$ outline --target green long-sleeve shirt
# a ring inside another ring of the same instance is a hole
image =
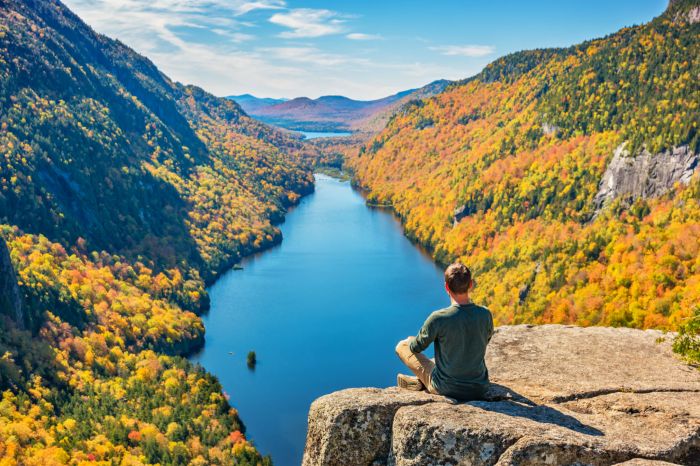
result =
[[[423,352],[434,341],[436,367],[432,370],[432,383],[440,394],[460,399],[477,399],[481,397],[489,383],[488,372],[484,358],[487,345],[494,331],[492,315],[489,310],[484,307],[471,303],[463,305],[454,304],[444,309],[433,312],[427,319],[417,335],[410,342],[410,350],[415,353]]]

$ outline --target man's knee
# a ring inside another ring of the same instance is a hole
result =
[[[410,351],[409,345],[407,340],[401,340],[397,345],[395,349],[396,354],[402,359],[405,357],[407,351],[411,352]]]

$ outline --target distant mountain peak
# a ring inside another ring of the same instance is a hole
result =
[[[381,129],[390,116],[407,100],[426,98],[441,92],[452,82],[440,78],[420,88],[401,91],[379,99],[369,100],[359,100],[340,95],[324,95],[314,99],[303,96],[287,100],[258,98],[247,94],[229,97],[241,105],[245,112],[266,122],[291,129],[313,131],[350,130],[371,131]]]

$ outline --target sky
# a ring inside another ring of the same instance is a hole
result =
[[[623,27],[647,22],[665,9],[668,0],[546,0],[538,1],[504,0],[477,1],[467,0],[365,0],[343,1],[289,0],[63,0],[67,5],[97,31],[120,40],[150,59],[171,78],[186,84],[195,84],[216,95],[224,96],[248,93],[261,97],[290,98],[301,96],[342,95],[363,100],[379,98],[404,90],[419,87],[437,79],[462,79],[478,73],[486,64],[503,55],[525,49],[566,46],[612,33]]]

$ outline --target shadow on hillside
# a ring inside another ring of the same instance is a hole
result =
[[[510,416],[528,419],[536,422],[556,425],[583,434],[595,436],[604,436],[603,432],[593,427],[583,424],[577,419],[550,406],[539,404],[503,385],[492,383],[483,401],[475,401],[469,403],[482,409]]]

